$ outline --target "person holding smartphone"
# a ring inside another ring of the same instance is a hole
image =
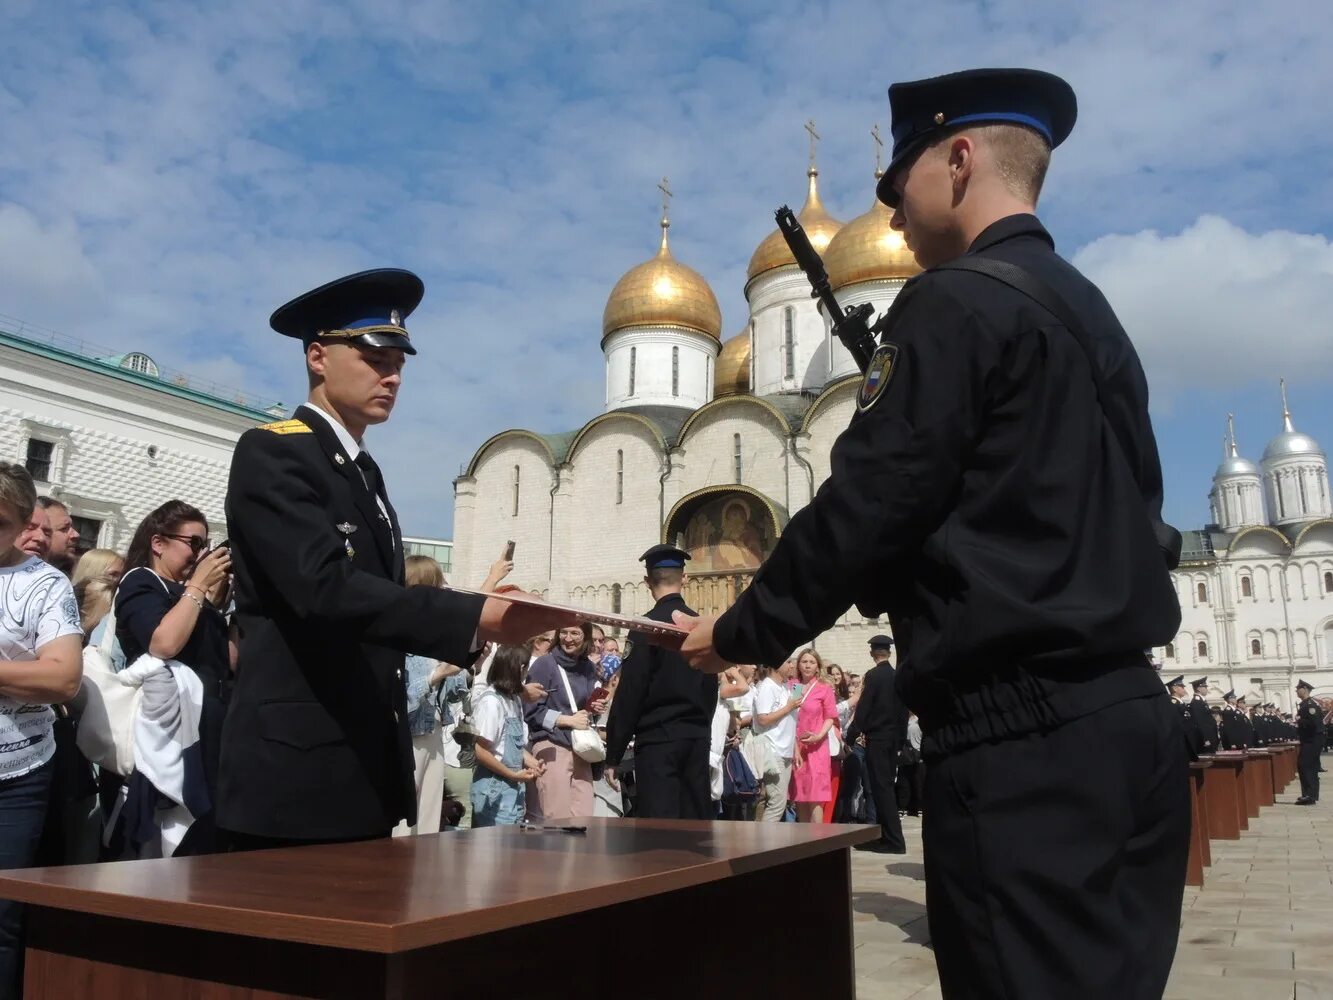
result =
[[[204,687],[200,732],[204,777],[211,802],[216,800],[221,731],[231,686],[227,625],[219,604],[229,587],[231,559],[227,545],[209,547],[208,520],[200,510],[177,498],[157,507],[140,523],[131,541],[115,600],[116,634],[129,666],[143,654],[180,662],[197,675]],[[212,812],[197,818],[175,854],[179,855],[210,853],[220,848]],[[137,824],[136,817],[153,815],[152,802],[143,810],[132,809],[128,800],[121,814],[128,819],[124,832],[136,854],[153,833],[150,823]]]

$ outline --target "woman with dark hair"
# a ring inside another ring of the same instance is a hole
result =
[[[221,730],[230,683],[230,666],[227,625],[220,609],[227,597],[231,559],[227,546],[209,547],[207,518],[198,509],[180,500],[169,501],[150,513],[139,526],[131,540],[115,601],[116,634],[130,666],[143,654],[184,664],[199,678],[204,690],[199,736],[205,784],[211,801],[215,801]],[[168,801],[141,782],[130,780],[131,794],[122,811],[126,818],[125,835],[138,853],[146,848],[154,832],[152,815]],[[211,853],[219,848],[211,811],[195,820],[174,854],[178,855]]]
[[[531,753],[544,765],[527,795],[527,815],[535,821],[592,815],[594,794],[591,765],[572,752],[570,731],[591,729],[592,718],[605,710],[605,695],[594,701],[588,700],[596,687],[595,666],[588,657],[593,647],[591,625],[585,624],[559,629],[553,650],[537,659],[529,668],[528,681],[539,683],[546,693],[536,701],[526,705],[525,713],[531,741]]]

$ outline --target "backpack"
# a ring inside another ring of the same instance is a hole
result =
[[[732,748],[725,753],[723,761],[723,792],[722,801],[727,802],[746,802],[758,799],[760,792],[760,788],[753,771],[740,749]]]

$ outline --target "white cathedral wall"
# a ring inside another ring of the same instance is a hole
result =
[[[696,409],[712,399],[713,369],[721,346],[716,339],[707,335],[674,327],[635,327],[613,332],[603,345],[606,358],[606,409],[610,411],[625,406],[648,405],[665,405]],[[677,377],[673,392],[673,348],[678,352]],[[633,357],[634,391],[630,392],[631,357]]]
[[[164,502],[177,497],[197,507],[208,517],[214,538],[225,536],[224,505],[232,452],[241,433],[265,420],[235,413],[18,350],[0,348],[0,457],[23,464],[31,437],[55,444],[50,482],[38,482],[38,491],[58,496],[76,516],[103,521],[98,545],[123,550],[143,517]]]
[[[792,264],[760,274],[747,289],[753,333],[751,392],[760,396],[824,385],[827,359],[824,355],[825,323],[815,301],[810,296],[810,285],[803,272]],[[785,313],[788,308],[793,309],[792,350],[788,351],[786,342]]]
[[[875,311],[870,320],[871,324],[888,310],[905,284],[905,280],[893,279],[875,279],[852,284],[837,290],[834,295],[842,308],[853,307],[868,302],[874,305]],[[833,335],[831,320],[820,311],[825,323],[825,343],[819,357],[824,366],[824,383],[844,376],[861,374],[856,364],[840,339]]]
[[[667,508],[686,495],[708,486],[735,484],[735,451],[737,434],[741,445],[741,484],[757,490],[790,510],[789,469],[786,433],[777,426],[779,418],[766,408],[745,397],[735,397],[735,402],[713,408],[695,421],[673,458],[673,468],[668,483]]]
[[[815,492],[831,474],[831,449],[838,436],[845,430],[855,412],[856,398],[860,383],[854,380],[832,391],[832,394],[822,402],[819,410],[811,420],[807,430],[809,441],[809,460],[813,468]]]
[[[1323,462],[1297,458],[1276,461],[1266,464],[1264,471],[1265,489],[1269,512],[1275,525],[1286,525],[1329,515],[1330,511],[1327,471]]]
[[[647,427],[631,419],[606,419],[588,431],[569,460],[571,466],[565,472],[569,485],[568,497],[557,514],[555,581],[567,581],[565,587],[606,586],[606,606],[594,605],[602,610],[611,610],[610,587],[618,582],[623,587],[637,583],[643,575],[643,564],[637,561],[644,550],[661,541],[660,512],[662,457],[657,439]],[[623,488],[617,493],[618,455],[623,461]]]
[[[456,525],[454,563],[451,582],[463,588],[481,585],[492,563],[501,556],[508,540],[516,541],[515,570],[507,582],[545,594],[549,586],[553,474],[547,452],[538,442],[526,437],[505,438],[489,448],[477,464],[469,484],[462,478],[455,494],[472,489],[469,522],[465,532]],[[514,467],[519,468],[517,514],[514,505]]]

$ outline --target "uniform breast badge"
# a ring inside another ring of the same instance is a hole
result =
[[[358,526],[349,522],[344,522],[336,525],[337,530],[345,535],[350,535],[358,530]]]
[[[885,392],[895,370],[899,349],[897,345],[885,343],[879,346],[872,355],[863,378],[863,382],[858,394],[857,404],[859,412],[867,412]]]
[[[345,462],[344,456],[340,453],[335,453],[334,458],[335,462],[340,465],[343,465]]]
[[[349,539],[344,538],[344,543],[346,555],[350,559],[354,559],[355,554],[355,550]]]

